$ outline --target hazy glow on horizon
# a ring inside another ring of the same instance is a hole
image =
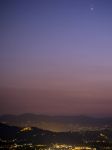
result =
[[[112,115],[111,107],[112,107],[112,0],[63,0],[65,1],[57,0],[10,0],[12,1],[2,0],[0,2],[0,46],[0,68],[1,72],[0,77],[0,113],[19,113],[30,112],[46,114],[64,114],[68,115],[72,114],[97,115]]]

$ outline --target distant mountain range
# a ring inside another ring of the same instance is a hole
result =
[[[5,123],[9,125],[12,125],[21,127],[25,127],[30,126],[40,128],[44,130],[54,131],[58,132],[67,131],[82,131],[90,130],[90,131],[106,129],[107,128],[111,128],[112,126],[112,118],[96,118],[84,116],[49,116],[45,115],[27,114],[22,114],[20,115],[1,115],[0,117],[0,121],[1,123]]]

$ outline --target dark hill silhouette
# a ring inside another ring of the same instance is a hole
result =
[[[77,145],[85,144],[85,141],[98,141],[96,140],[103,142],[105,140],[107,140],[107,142],[112,140],[112,130],[93,131],[73,132],[53,132],[45,130],[40,129],[35,127],[31,127],[31,130],[24,131],[22,127],[10,126],[9,126],[5,124],[0,123],[0,138],[2,141],[0,140],[0,141],[3,145],[4,141],[5,140],[10,141],[10,144],[14,144],[16,142],[18,144],[30,143],[35,144],[46,144],[48,145],[54,143],[63,143]],[[104,136],[101,135],[106,135],[106,139]]]
[[[0,116],[0,122],[6,123],[10,125],[21,126],[32,126],[44,129],[44,130],[59,131],[68,131],[85,130],[96,130],[96,128],[101,129],[107,127],[112,127],[112,118],[97,118],[85,116],[49,116],[45,115],[27,114],[23,114],[19,115],[4,115]]]

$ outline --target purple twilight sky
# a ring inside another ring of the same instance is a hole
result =
[[[77,115],[108,116],[112,116],[112,0],[9,0],[0,0],[0,114],[4,114],[8,113],[15,114],[30,112],[31,113],[57,115]]]

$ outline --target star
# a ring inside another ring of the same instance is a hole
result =
[[[94,7],[91,7],[90,10],[93,11],[94,11]]]

